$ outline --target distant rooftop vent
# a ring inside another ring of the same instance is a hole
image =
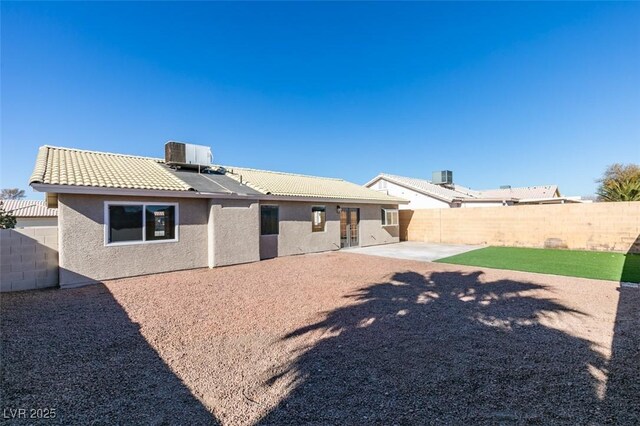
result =
[[[511,185],[502,185],[498,188],[503,189],[510,189],[512,188]]]
[[[436,171],[432,172],[432,182],[433,184],[442,185],[451,185],[453,182],[452,175],[452,171],[447,170],[443,170],[441,171]]]
[[[170,141],[165,144],[165,164],[172,166],[179,166],[185,168],[206,168],[212,165],[213,158],[211,148],[206,146],[182,143],[182,142]]]

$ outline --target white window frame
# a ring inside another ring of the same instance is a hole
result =
[[[391,209],[381,208],[384,212],[384,220],[383,222],[381,217],[382,226],[384,227],[389,226],[399,226],[399,210],[397,209]],[[392,214],[392,218],[394,213],[395,213],[396,223],[389,223],[387,222],[387,218],[388,214]]]
[[[125,201],[104,201],[104,247],[148,244],[171,243],[179,241],[179,203],[167,202],[147,202]],[[109,231],[110,227],[109,214],[109,207],[112,206],[127,205],[131,205],[142,206],[143,223],[142,232],[142,240],[136,241],[109,242]],[[146,206],[173,206],[175,213],[175,223],[174,232],[175,238],[173,239],[154,240],[148,241],[146,239]]]
[[[327,218],[326,213],[327,215],[327,209],[325,205],[313,205],[311,206],[312,218],[312,234],[326,233],[327,229]],[[313,228],[313,208],[320,208],[324,209],[325,217],[325,218],[322,231],[314,231]]]

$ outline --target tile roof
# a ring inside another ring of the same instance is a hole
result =
[[[374,182],[380,178],[384,178],[389,181],[404,186],[410,187],[418,192],[425,193],[450,202],[456,199],[465,198],[469,198],[468,196],[460,192],[438,185],[433,184],[426,180],[382,173],[369,183]]]
[[[164,161],[158,159],[102,152],[98,152],[75,149],[44,146],[39,151],[34,170],[29,183],[112,188],[188,191],[190,186],[169,172],[160,164]]]
[[[477,201],[493,199],[514,199],[551,198],[557,196],[558,190],[558,185],[551,185],[480,190],[475,190],[459,185],[455,184],[451,187],[445,187],[440,185],[436,185],[427,180],[413,178],[381,173],[366,185],[371,184],[382,178],[394,183],[411,188],[415,190],[450,202],[454,200],[470,201]]]
[[[264,194],[298,197],[347,199],[380,201],[390,203],[396,203],[406,201],[341,179],[271,171],[225,166],[229,174],[243,183]]]
[[[545,185],[541,186],[519,187],[500,189],[478,190],[478,198],[514,198],[518,199],[539,198],[550,198],[555,197],[558,190],[558,185]]]
[[[477,197],[480,195],[479,191],[466,187],[457,184],[453,184],[453,188],[455,192],[459,192],[468,197]]]
[[[225,174],[208,175],[204,178],[182,170],[173,170],[167,167],[162,159],[48,146],[42,146],[39,151],[30,183],[106,188],[214,192],[254,195],[259,194],[298,197],[379,201],[393,204],[406,201],[359,185],[339,179],[235,167],[225,167]]]
[[[53,208],[47,208],[45,201],[31,200],[2,200],[3,207],[6,212],[10,212],[17,217],[57,217],[57,209]]]

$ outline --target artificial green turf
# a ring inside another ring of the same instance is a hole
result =
[[[455,264],[551,274],[607,280],[640,283],[640,254],[625,254],[619,253],[567,250],[501,247],[488,247],[437,260],[437,262]]]

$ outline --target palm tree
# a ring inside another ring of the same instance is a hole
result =
[[[2,189],[0,195],[0,199],[8,200],[13,199],[20,199],[25,197],[25,191],[17,188],[4,188],[6,189]]]
[[[598,180],[600,184],[597,191],[600,201],[640,201],[640,166],[635,164],[630,164],[626,165],[620,164],[613,164],[607,168],[602,178]]]

